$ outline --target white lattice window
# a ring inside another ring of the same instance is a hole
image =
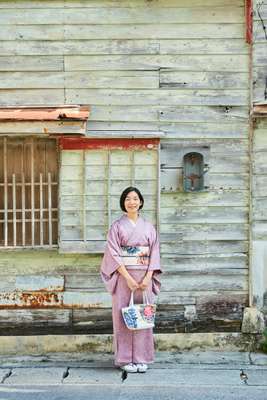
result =
[[[158,148],[155,146],[150,149],[146,148],[138,149],[133,148],[125,150],[113,148],[107,149],[62,150],[61,154],[60,181],[60,249],[63,251],[78,252],[82,251],[98,253],[103,251],[107,231],[112,221],[122,215],[119,204],[119,198],[122,191],[128,186],[137,186],[145,197],[145,205],[143,215],[156,225],[158,221]]]

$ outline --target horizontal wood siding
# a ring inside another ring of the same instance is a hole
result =
[[[167,0],[148,1],[142,0],[46,0],[42,1],[16,0],[4,1],[0,0],[0,105],[19,104],[91,104],[92,112],[88,123],[87,134],[96,137],[130,137],[163,135],[162,145],[174,143],[180,148],[196,146],[209,148],[209,190],[204,193],[162,192],[160,200],[160,220],[162,263],[165,270],[157,320],[157,331],[170,332],[239,330],[243,307],[248,303],[248,268],[247,264],[248,232],[249,160],[248,156],[249,74],[249,49],[245,41],[244,2],[240,0]],[[50,252],[43,254],[22,253],[20,258],[5,254],[0,263],[10,275],[29,274],[29,283],[33,276],[47,273],[64,278],[64,291],[59,293],[61,315],[55,308],[48,310],[1,310],[0,321],[28,332],[37,328],[47,332],[55,325],[56,331],[91,332],[111,332],[110,298],[99,278],[100,256],[84,254],[67,255]],[[104,240],[103,231],[94,229],[97,224],[107,228],[108,216],[103,214],[105,186],[101,184],[105,177],[106,154],[103,161],[98,153],[93,162],[85,161],[80,151],[68,151],[62,155],[61,188],[61,237],[79,239],[85,235],[96,235],[100,242]],[[143,167],[146,157],[137,160],[135,184],[143,190],[148,218],[155,217],[157,168],[154,162]],[[111,170],[113,180],[109,194],[114,218],[120,215],[117,205],[120,190],[131,183],[129,163],[124,152],[116,155],[118,165]],[[80,227],[86,216],[81,209],[84,201],[91,217],[85,234]],[[267,177],[259,173],[256,178],[259,190],[266,196],[265,186]],[[258,49],[259,79],[264,80],[263,56]],[[16,289],[12,279],[1,291],[10,294]],[[22,132],[23,127],[6,124],[6,130]],[[181,175],[182,160],[178,159],[178,180]],[[71,133],[74,128],[70,124],[61,128]],[[86,166],[86,194],[82,164]],[[61,126],[55,122],[53,130],[57,133]],[[42,129],[42,123],[35,125],[38,131]],[[263,43],[261,28],[258,39]],[[2,308],[6,299],[2,296]],[[48,322],[42,326],[45,317]]]
[[[267,135],[267,123],[266,118],[258,118],[254,124],[253,149],[252,158],[253,162],[252,167],[252,222],[251,226],[252,236],[252,271],[259,277],[253,281],[253,295],[252,302],[260,307],[267,306],[267,274],[266,269],[267,255],[266,251],[267,245],[267,189],[266,191],[267,175],[266,161],[267,157],[267,143],[266,139]]]
[[[254,3],[254,19],[253,23],[254,27],[253,38],[253,100],[254,103],[263,103],[267,104],[267,72],[266,68],[267,62],[267,34],[266,30],[267,20],[267,3],[256,0]]]

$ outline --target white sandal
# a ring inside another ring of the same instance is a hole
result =
[[[129,373],[136,373],[138,371],[137,366],[136,364],[130,363],[128,364],[120,367],[120,368],[125,371]]]
[[[137,371],[141,373],[145,373],[146,372],[148,368],[147,364],[142,363],[138,363],[137,365],[136,363],[137,369]]]

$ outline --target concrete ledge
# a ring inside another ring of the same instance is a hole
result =
[[[112,335],[42,335],[37,336],[0,336],[0,355],[40,355],[50,353],[62,353],[60,352],[77,353],[88,352],[95,353],[112,353]],[[251,351],[255,350],[256,336],[247,334],[237,333],[179,333],[175,334],[154,334],[155,340],[156,350],[161,351],[207,350],[230,351]]]

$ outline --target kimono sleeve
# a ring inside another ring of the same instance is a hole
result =
[[[120,255],[121,250],[120,245],[120,241],[118,227],[118,223],[114,222],[109,230],[107,237],[107,242],[105,248],[104,254],[101,265],[101,276],[104,283],[108,291],[113,294],[116,288],[117,281],[118,277],[118,272],[116,271],[122,264],[123,266],[123,261]]]
[[[157,295],[160,291],[161,285],[159,277],[162,272],[160,264],[160,250],[159,239],[158,234],[153,225],[151,225],[151,230],[149,242],[150,244],[150,260],[148,269],[149,271],[153,271],[152,282],[152,287],[153,293]]]

